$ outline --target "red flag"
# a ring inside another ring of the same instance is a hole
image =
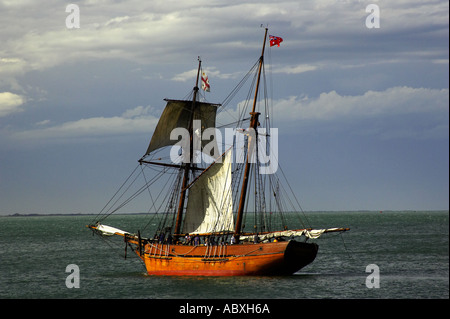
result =
[[[275,45],[278,45],[276,46],[280,47],[280,43],[284,40],[280,37],[269,35],[270,45],[271,47]]]

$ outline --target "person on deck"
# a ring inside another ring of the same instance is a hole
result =
[[[194,245],[197,246],[200,244],[200,238],[197,234],[194,238]]]
[[[191,243],[191,237],[188,232],[187,234],[186,232],[185,239],[185,243],[186,245],[190,245]]]

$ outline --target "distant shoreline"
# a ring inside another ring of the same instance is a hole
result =
[[[375,210],[357,210],[327,211],[323,211],[306,211],[303,213],[338,213],[342,212],[349,213],[354,212],[381,213],[404,212],[412,212],[410,213],[419,212],[445,212],[450,213],[450,210],[385,210],[381,211]],[[13,214],[4,215],[0,214],[0,217],[35,217],[68,216],[96,216],[99,214],[93,213],[58,213],[52,214],[50,213],[48,214],[32,213],[26,214],[17,213]],[[156,214],[158,213],[153,213],[143,212],[139,213],[133,212],[128,213],[117,213],[113,215],[139,215]],[[164,213],[159,213],[160,214]]]
[[[52,213],[46,214],[42,214],[36,213],[24,214],[16,213],[14,214],[4,215],[0,215],[0,217],[34,217],[63,216],[95,216],[99,214],[93,213],[62,213],[50,214]],[[139,215],[152,214],[154,213],[118,213],[114,215]]]

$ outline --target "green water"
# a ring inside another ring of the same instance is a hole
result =
[[[351,231],[341,234],[325,234],[316,241],[319,245],[319,252],[315,261],[294,275],[285,277],[165,277],[148,276],[141,261],[128,250],[128,258],[124,260],[124,245],[122,239],[106,241],[93,234],[84,226],[92,221],[93,216],[0,217],[0,298],[164,298],[265,299],[279,298],[288,299],[311,298],[353,299],[357,298],[410,299],[449,298],[449,212],[315,212],[307,214],[312,227],[350,227]],[[149,217],[144,215],[119,215],[110,217],[107,224],[134,232],[147,223],[149,235],[156,224],[155,220],[149,222]],[[375,264],[379,269],[379,288],[368,288],[365,281],[372,272],[366,272],[366,265]],[[65,270],[70,263],[79,267],[79,288],[67,288],[66,279],[71,273]]]

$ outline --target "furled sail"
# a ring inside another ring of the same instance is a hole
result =
[[[279,237],[299,237],[303,235],[310,239],[316,239],[320,237],[324,233],[337,232],[349,230],[348,228],[330,228],[326,229],[311,229],[289,230],[271,232],[263,234],[258,234],[258,237],[261,241]],[[240,240],[254,240],[254,235],[249,236],[248,234],[244,236],[240,236]]]
[[[218,162],[214,163],[208,170],[204,172],[190,188],[186,213],[183,229],[183,233],[205,233],[216,232],[233,231],[234,227],[231,180],[231,157],[232,153],[229,149],[222,157],[222,163]]]
[[[189,129],[189,125],[191,117],[192,101],[180,100],[172,100],[166,99],[167,104],[159,120],[147,150],[146,155],[153,151],[162,147],[176,144],[178,140],[171,140],[170,135],[173,129],[178,128],[182,128]],[[201,133],[207,128],[215,128],[216,112],[219,104],[215,104],[200,102],[195,102],[193,120],[201,120]],[[207,145],[210,141],[206,140],[202,142],[202,146]]]

